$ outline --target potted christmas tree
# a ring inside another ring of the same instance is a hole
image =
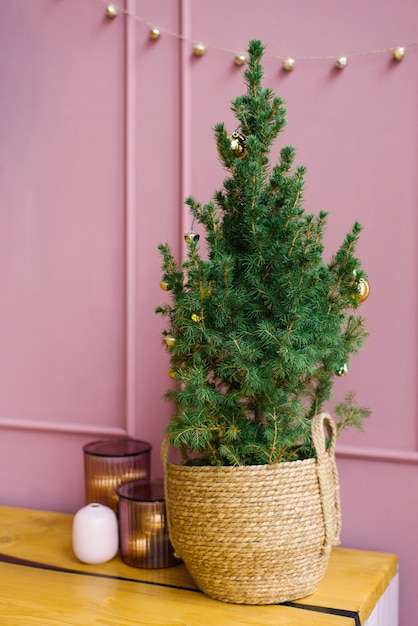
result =
[[[346,373],[351,356],[360,349],[366,336],[364,321],[355,311],[368,294],[368,281],[354,252],[361,228],[356,222],[329,263],[323,260],[323,239],[327,213],[306,214],[302,206],[305,167],[293,167],[295,149],[286,145],[281,149],[279,163],[271,167],[268,159],[273,142],[286,123],[283,101],[262,84],[262,43],[251,40],[245,79],[247,93],[233,100],[232,107],[238,128],[229,134],[222,123],[215,126],[217,150],[229,174],[213,200],[203,205],[192,198],[187,199],[193,219],[207,231],[205,247],[192,228],[185,236],[188,248],[186,261],[177,263],[168,244],[159,246],[163,257],[162,288],[170,291],[171,303],[156,308],[169,322],[162,335],[171,359],[170,374],[178,384],[165,395],[175,404],[175,411],[167,427],[166,443],[180,450],[182,463],[166,463],[167,506],[169,513],[171,538],[178,555],[182,557],[199,587],[211,596],[229,602],[264,604],[299,598],[314,591],[325,570],[331,546],[338,542],[339,522],[338,483],[334,457],[335,438],[338,430],[350,424],[358,426],[368,411],[354,405],[352,393],[334,409],[338,419],[336,427],[323,405],[331,398],[334,377]]]

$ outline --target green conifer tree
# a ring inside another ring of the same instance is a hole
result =
[[[363,319],[354,313],[360,302],[359,290],[367,284],[366,276],[354,254],[361,226],[355,224],[330,262],[323,261],[323,239],[327,213],[306,214],[302,206],[305,168],[292,166],[296,150],[288,145],[281,149],[279,163],[270,168],[269,157],[272,144],[284,126],[286,113],[282,99],[263,86],[262,42],[250,41],[248,67],[243,74],[248,92],[232,101],[232,109],[239,124],[232,137],[221,122],[214,129],[219,155],[230,174],[211,202],[203,205],[191,197],[186,200],[194,220],[204,227],[206,234],[205,255],[200,253],[198,237],[192,232],[187,235],[188,251],[186,260],[179,266],[168,244],[159,246],[163,260],[163,286],[171,291],[171,303],[155,309],[169,320],[163,337],[171,359],[171,372],[178,384],[165,395],[177,407],[167,427],[172,444],[181,450],[184,461],[215,465],[245,465],[274,463],[313,455],[311,444],[310,420],[330,398],[335,375],[348,365],[350,356],[359,350],[367,334]],[[367,410],[354,406],[352,394],[335,409],[342,425],[359,425]]]

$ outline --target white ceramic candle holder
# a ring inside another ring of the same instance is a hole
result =
[[[117,554],[119,541],[118,530],[118,523],[116,514],[108,507],[99,503],[91,503],[79,510],[74,516],[72,537],[73,541],[73,550],[77,558],[84,563],[93,564],[103,563],[112,559]]]

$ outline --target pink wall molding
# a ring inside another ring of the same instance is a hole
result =
[[[84,424],[77,424],[73,422],[56,422],[14,418],[0,417],[0,429],[6,429],[20,431],[34,431],[54,433],[103,436],[108,437],[129,435],[128,428],[123,428],[102,425]]]
[[[403,450],[385,449],[364,447],[348,446],[339,446],[336,451],[337,457],[352,459],[357,459],[375,461],[382,461],[418,465],[418,452]]]
[[[136,431],[137,408],[136,391],[137,361],[137,341],[136,330],[138,310],[136,305],[137,261],[137,230],[136,226],[137,196],[136,179],[137,173],[136,124],[137,106],[136,95],[137,91],[135,54],[136,34],[135,24],[133,20],[126,20],[125,31],[125,85],[126,89],[125,98],[125,200],[126,229],[125,234],[126,255],[125,259],[126,267],[126,336],[125,352],[126,356],[126,429],[128,434],[134,435]],[[129,12],[135,9],[135,0],[127,0],[126,8]]]

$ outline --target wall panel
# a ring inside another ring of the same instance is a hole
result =
[[[41,422],[101,425],[107,427],[124,427],[124,351],[123,347],[124,291],[124,138],[121,132],[124,123],[123,80],[123,22],[112,31],[103,27],[102,20],[92,22],[92,13],[83,14],[83,2],[61,3],[60,11],[54,2],[33,3],[5,2],[0,28],[4,76],[2,93],[1,198],[0,209],[1,231],[0,262],[2,348],[0,352],[0,416],[24,428],[28,421]],[[103,78],[112,75],[112,84]]]

